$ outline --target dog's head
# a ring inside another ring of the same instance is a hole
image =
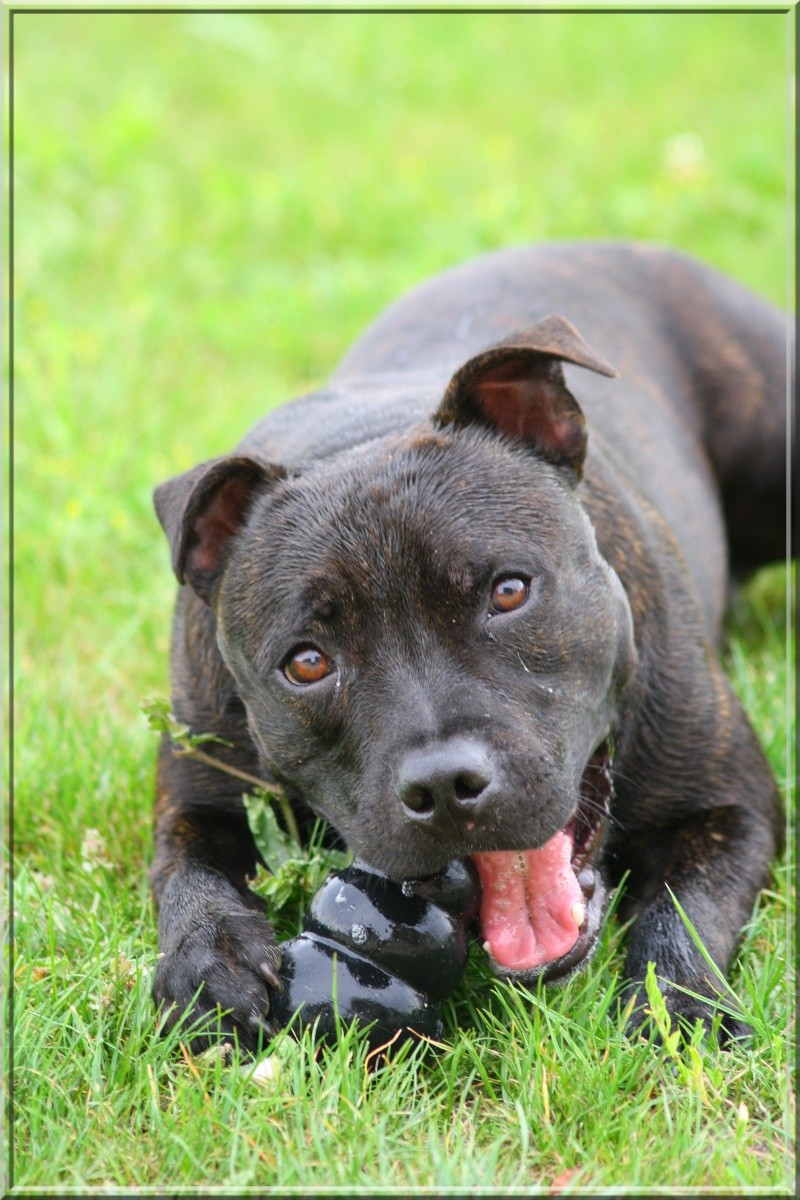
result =
[[[505,973],[561,975],[585,958],[595,941],[606,894],[597,862],[611,790],[610,755],[616,712],[634,657],[630,609],[618,578],[599,553],[592,526],[576,495],[588,442],[583,414],[564,382],[561,360],[613,375],[562,318],[552,318],[472,359],[455,374],[431,423],[340,452],[297,473],[241,455],[206,463],[158,488],[155,505],[170,540],[177,576],[214,608],[219,645],[247,710],[249,725],[267,770],[334,825],[358,856],[397,879],[430,875],[455,858],[473,858],[482,880],[482,929],[496,968]]]

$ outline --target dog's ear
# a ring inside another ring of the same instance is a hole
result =
[[[618,373],[590,349],[570,322],[558,315],[552,315],[469,360],[452,378],[435,418],[438,424],[464,425],[477,422],[529,445],[555,464],[569,469],[575,479],[581,478],[587,441],[584,416],[577,402],[566,386],[561,363],[566,361],[612,378]]]
[[[153,496],[156,512],[170,543],[173,569],[180,583],[189,585],[205,603],[211,603],[215,587],[227,559],[231,539],[240,529],[255,498],[275,480],[286,476],[284,469],[246,456],[227,456],[205,462],[157,487]]]

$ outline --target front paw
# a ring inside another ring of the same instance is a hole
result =
[[[270,1004],[269,989],[282,990],[278,972],[282,958],[270,926],[262,913],[241,906],[206,916],[204,922],[166,941],[166,949],[159,958],[153,992],[157,1004],[163,1005],[166,1016],[165,1029],[171,1028],[186,1014],[189,1026],[202,1016],[217,1015],[219,1020],[205,1021],[202,1032],[187,1034],[192,1050],[202,1049],[216,1040],[217,1027],[223,1035],[236,1038],[244,1049],[255,1052],[274,1035],[275,1030],[269,1020]]]
[[[714,1027],[717,1010],[713,998],[709,996],[707,1000],[688,995],[660,978],[658,984],[662,999],[661,1004],[656,1001],[662,1015],[655,1014],[648,996],[645,983],[641,981],[629,984],[624,991],[621,1002],[623,1011],[630,1006],[630,1012],[626,1024],[627,1035],[649,1034],[652,1030],[656,1030],[656,1041],[661,1042],[668,1031],[679,1029],[688,1042],[699,1019],[703,1023],[705,1035],[709,1035]],[[726,1012],[722,1012],[717,1027],[717,1042],[723,1048],[729,1048],[733,1042],[748,1038],[752,1031],[746,1022]],[[695,983],[687,985],[693,992],[700,993],[704,985]]]

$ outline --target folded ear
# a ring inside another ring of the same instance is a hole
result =
[[[581,478],[587,441],[584,416],[576,400],[566,387],[561,362],[566,361],[612,378],[618,373],[590,349],[570,322],[560,316],[552,315],[469,360],[452,378],[435,419],[440,424],[482,424],[528,445],[555,464],[569,469],[575,479]]]
[[[227,559],[231,540],[241,527],[255,498],[286,473],[283,468],[243,456],[232,456],[210,460],[158,486],[154,493],[154,505],[171,547],[173,569],[180,583],[189,585],[206,603],[211,603],[214,589]]]

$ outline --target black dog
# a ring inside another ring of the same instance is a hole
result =
[[[719,967],[725,968],[780,842],[779,796],[767,762],[715,654],[730,567],[738,575],[785,554],[786,326],[784,315],[715,272],[677,254],[646,246],[581,244],[503,251],[441,275],[392,307],[352,349],[327,386],[267,416],[233,455],[207,462],[157,488],[155,501],[180,583],[173,639],[173,706],[179,720],[233,742],[227,761],[283,784],[303,820],[320,813],[362,859],[397,879],[433,874],[453,859],[472,858],[481,878],[484,945],[498,974],[559,979],[586,961],[596,941],[609,888],[628,870],[625,916],[632,916],[627,977],[640,983],[651,959],[662,978],[710,997],[709,973],[670,898],[673,890]],[[247,888],[257,857],[235,779],[172,753],[165,743],[160,758],[153,886],[160,911],[160,956],[154,994],[178,1015],[202,983],[198,1010],[230,1009],[222,1026],[254,1046],[266,1020],[280,956],[262,906]],[[668,1005],[679,1017],[707,1016],[707,1006],[668,989]]]

